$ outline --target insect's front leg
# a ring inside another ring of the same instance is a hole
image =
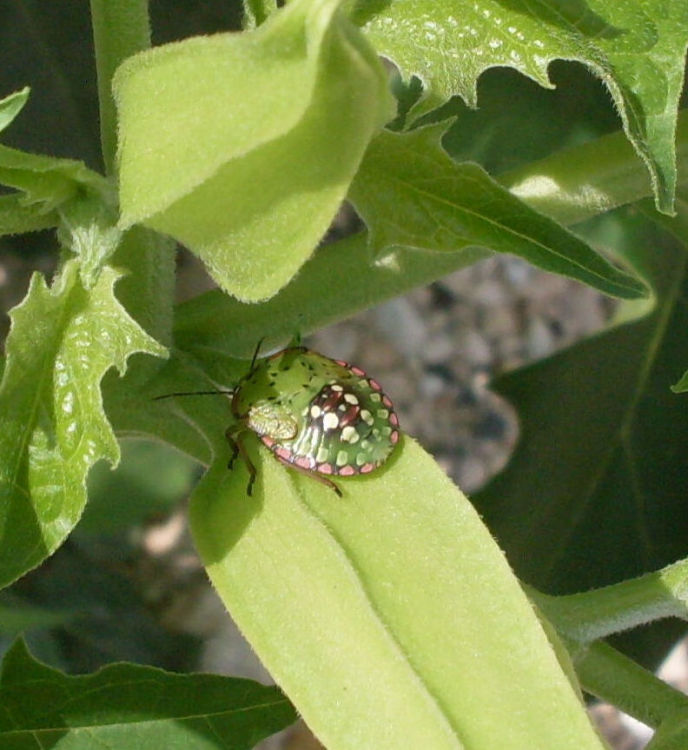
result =
[[[232,451],[232,454],[228,463],[228,469],[232,469],[234,462],[239,454],[246,465],[249,475],[249,481],[247,487],[247,494],[251,496],[254,483],[257,475],[257,471],[254,464],[249,456],[242,439],[242,431],[236,431],[236,428],[230,426],[225,433],[225,437]]]
[[[238,443],[230,429],[228,429],[225,434],[226,439],[231,449],[232,453],[229,460],[227,465],[227,469],[231,471],[233,467],[235,461],[239,453]]]

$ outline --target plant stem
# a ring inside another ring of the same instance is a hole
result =
[[[561,150],[545,158],[498,176],[499,182],[535,209],[566,225],[571,225],[652,194],[648,173],[623,132],[619,131],[581,145]],[[681,110],[678,117],[676,137],[676,151],[679,180],[685,182],[688,171],[688,110]]]
[[[688,560],[681,560],[661,570],[592,591],[564,596],[551,596],[529,589],[527,593],[561,634],[579,643],[586,643],[659,619],[673,616],[688,620]]]
[[[675,712],[688,713],[688,697],[664,682],[632,660],[605,643],[599,642],[592,645],[573,659],[582,686],[588,692],[612,704],[651,727],[657,727],[662,721]]]
[[[117,286],[117,295],[128,311],[147,332],[165,345],[171,342],[172,303],[174,286],[174,245],[169,241],[144,228],[135,228],[126,233],[112,261],[129,272]],[[116,171],[117,125],[114,99],[112,93],[112,78],[117,68],[127,57],[150,47],[150,32],[147,0],[90,0],[99,92],[101,142],[106,174],[113,176]],[[151,368],[158,365],[151,361]]]
[[[99,100],[101,143],[106,174],[111,175],[115,170],[116,145],[117,141],[115,106],[111,88],[112,76],[122,61],[133,54],[150,46],[150,31],[148,13],[148,0],[90,0],[97,72]]]

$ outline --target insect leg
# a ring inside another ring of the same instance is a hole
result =
[[[228,428],[225,434],[226,439],[232,451],[232,453],[227,465],[227,470],[232,470],[235,461],[239,453],[238,443],[233,434]]]
[[[246,465],[249,474],[249,481],[247,487],[247,495],[251,496],[254,483],[257,475],[257,471],[243,443],[241,432],[237,433],[230,428],[225,433],[226,439],[232,450],[232,455],[228,464],[228,469],[230,469],[239,454]]]

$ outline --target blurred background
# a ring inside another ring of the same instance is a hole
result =
[[[212,591],[192,545],[186,526],[186,502],[203,468],[162,444],[130,440],[122,445],[122,463],[114,473],[101,463],[90,475],[90,503],[75,533],[51,559],[0,595],[0,652],[22,631],[36,657],[70,673],[88,672],[114,660],[128,660],[180,671],[203,670],[269,680]],[[505,464],[519,433],[514,413],[488,389],[492,376],[548,355],[603,327],[615,310],[614,301],[576,283],[538,271],[516,258],[498,255],[309,337],[305,343],[322,353],[356,363],[381,382],[395,404],[403,429],[418,439],[468,495],[478,489]],[[97,104],[88,0],[0,2],[0,98],[28,84],[33,91],[25,110],[3,135],[4,144],[40,153],[80,159],[100,171]],[[470,111],[458,100],[447,104],[443,113],[457,116],[443,143],[455,159],[478,161],[493,175],[621,127],[607,91],[581,64],[559,62],[549,68],[555,90],[546,90],[510,69],[491,69],[478,80],[478,110]],[[51,276],[58,258],[54,234],[47,232],[0,240],[0,340],[4,341],[10,326],[7,311],[24,297],[32,271]],[[237,1],[152,0],[153,42],[159,44],[197,34],[240,28],[241,8]],[[632,750],[645,746],[648,731],[599,703],[591,709],[615,749]],[[178,297],[180,302],[211,288],[212,282],[194,257],[180,247]],[[623,243],[624,224],[611,215],[579,229],[599,245]],[[318,748],[304,727],[298,726],[264,743],[265,748]],[[686,649],[679,645],[662,675],[686,689]],[[357,229],[358,217],[345,205],[325,241],[330,241]]]

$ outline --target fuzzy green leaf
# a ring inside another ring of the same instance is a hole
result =
[[[359,2],[355,18],[366,23],[365,31],[380,53],[392,59],[406,75],[417,74],[429,89],[426,106],[434,106],[457,93],[471,106],[475,106],[477,77],[489,67],[511,66],[544,86],[551,86],[546,69],[553,59],[577,60],[588,66],[605,84],[614,98],[628,137],[649,169],[660,210],[671,211],[676,180],[674,141],[676,113],[683,80],[686,46],[688,42],[688,4],[679,2],[628,0],[620,4],[599,0],[557,0],[547,3],[532,3],[520,0],[506,4],[498,0],[483,0],[458,7],[452,0],[393,0],[381,3]]]
[[[46,226],[56,226],[59,217],[51,213],[59,206],[75,196],[79,191],[84,189],[98,194],[107,201],[111,201],[111,191],[103,177],[88,169],[82,162],[34,154],[0,146],[0,184],[17,189],[21,193],[16,196],[3,196],[0,208],[0,233],[8,234],[42,228],[40,224],[41,218]],[[30,89],[26,88],[0,101],[0,132],[9,125],[22,109],[28,97]],[[22,225],[27,225],[29,229],[23,229]]]
[[[247,473],[240,463],[231,473],[226,468],[227,452],[219,456],[193,496],[191,511],[192,531],[211,578],[230,612],[262,660],[322,742],[332,750],[352,749],[497,747],[503,750],[602,748],[523,591],[475,511],[433,460],[407,437],[384,467],[366,477],[340,479],[341,500],[325,487],[280,465],[264,448],[254,452],[259,472],[252,498],[246,495]]]
[[[40,206],[24,206],[20,194],[13,194],[0,196],[0,235],[12,235],[49,228],[55,226],[59,219],[55,212],[44,212]]]
[[[688,438],[688,414],[684,398],[670,391],[688,357],[688,305],[688,258],[684,249],[656,236],[633,212],[623,215],[629,238],[622,243],[641,274],[652,282],[657,301],[650,315],[637,316],[648,308],[632,309],[632,318],[551,357],[499,378],[494,387],[518,410],[521,438],[509,465],[474,500],[522,579],[545,592],[566,593],[610,584],[661,567],[685,555],[685,530],[688,520],[684,489],[688,482],[688,466],[682,457]]]
[[[404,246],[430,250],[451,251],[473,245],[515,254],[544,269],[574,278],[609,294],[630,298],[647,295],[647,289],[637,278],[617,269],[587,245],[549,218],[539,215],[490,178],[482,168],[472,163],[456,164],[440,146],[439,139],[447,126],[441,124],[400,134],[385,131],[375,138],[369,148],[351,189],[350,198],[371,231],[371,245],[378,256],[391,247]]]
[[[120,122],[121,226],[140,222],[182,241],[203,259],[216,281],[231,294],[250,301],[271,297],[296,273],[326,231],[344,196],[372,134],[393,114],[384,70],[358,30],[337,10],[341,0],[295,0],[251,32],[191,39],[145,52],[126,61],[114,79]]]
[[[265,737],[291,724],[297,718],[293,708],[277,688],[243,679],[201,674],[179,675],[151,667],[123,663],[110,665],[93,674],[68,676],[33,659],[23,643],[19,640],[5,656],[0,674],[0,703],[4,709],[0,716],[0,743],[5,750],[27,750],[31,748],[59,746],[60,750],[81,750],[87,748],[106,747],[112,750],[131,750],[135,748],[183,748],[187,750],[211,750],[215,749],[248,750]]]
[[[34,275],[27,298],[11,313],[12,326],[6,347],[7,360],[0,386],[0,412],[3,416],[3,429],[0,435],[0,584],[5,585],[44,560],[61,544],[81,515],[86,500],[85,481],[89,468],[101,458],[117,464],[119,449],[102,408],[99,384],[105,372],[115,365],[122,374],[128,356],[137,351],[162,356],[165,351],[141,330],[114,298],[113,287],[119,274],[107,267],[88,291],[81,284],[76,261],[69,261],[50,289],[39,274]]]

